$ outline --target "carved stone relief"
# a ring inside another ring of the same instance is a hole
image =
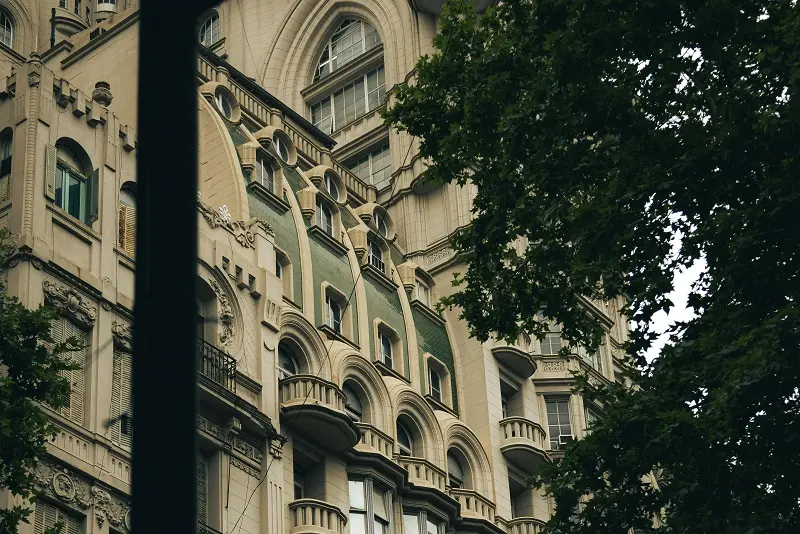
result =
[[[215,210],[200,200],[198,191],[198,206],[201,213],[211,228],[223,227],[232,233],[237,242],[242,246],[246,248],[255,248],[255,234],[251,231],[252,225],[259,224],[267,234],[274,235],[274,231],[269,223],[261,219],[253,218],[248,221],[236,221],[232,219],[227,206],[222,206],[219,210]]]
[[[127,352],[132,352],[132,334],[131,327],[123,323],[113,321],[111,330],[115,349]]]
[[[453,250],[449,248],[444,248],[431,253],[427,258],[427,265],[432,265],[437,263],[449,257],[453,254]]]
[[[558,360],[560,361],[555,361],[543,362],[543,372],[566,372],[566,363],[562,360]]]
[[[220,343],[224,346],[229,345],[233,340],[233,332],[234,314],[229,299],[225,292],[215,280],[210,278],[208,282],[210,286],[217,296],[219,303],[218,317],[219,321],[222,326],[222,330],[219,334]]]
[[[260,465],[263,460],[263,453],[255,446],[249,443],[235,432],[231,431],[201,415],[198,415],[196,420],[197,428],[229,446],[244,457]]]
[[[43,283],[43,289],[46,302],[60,310],[66,315],[79,324],[87,328],[93,327],[97,316],[97,308],[93,306],[78,293],[75,289],[60,285],[50,281],[46,280]]]

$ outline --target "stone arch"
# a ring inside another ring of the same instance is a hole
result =
[[[460,454],[461,459],[466,461],[467,465],[463,467],[468,469],[471,480],[471,488],[493,501],[493,486],[491,466],[489,459],[479,439],[465,424],[451,415],[443,412],[438,412],[446,446],[444,457],[451,448],[457,449]]]
[[[330,358],[326,358],[327,348],[318,331],[300,312],[285,307],[281,316],[280,333],[281,340],[289,339],[303,354],[295,356],[306,358],[309,374],[318,374],[322,379],[331,380],[331,367]]]
[[[14,51],[26,57],[34,50],[34,29],[33,20],[27,6],[17,0],[0,0],[0,9],[5,10],[7,14],[11,17],[13,25],[13,36],[12,47]]]
[[[202,261],[199,261],[198,277],[213,291],[217,298],[216,312],[217,318],[217,329],[216,336],[220,347],[235,358],[239,356],[245,366],[252,364],[245,359],[243,347],[244,343],[242,312],[236,297],[236,292],[230,284],[226,275]],[[248,370],[248,374],[255,376],[253,370]]]
[[[198,94],[198,126],[199,180],[198,189],[201,195],[201,201],[216,210],[223,205],[227,206],[233,220],[250,220],[249,207],[245,185],[245,181],[235,148],[221,116],[211,106],[204,96]],[[205,169],[215,168],[213,174]],[[222,147],[221,153],[217,150]],[[219,165],[220,160],[223,164]]]
[[[394,401],[395,410],[394,419],[404,418],[413,422],[417,428],[422,444],[423,457],[438,467],[444,469],[445,465],[445,452],[443,436],[439,423],[433,411],[423,397],[409,386],[398,379],[387,377],[385,381],[393,384],[388,387]],[[391,434],[397,439],[394,427]]]
[[[318,2],[314,0],[299,0],[287,13],[266,56],[267,60],[262,69],[262,84],[275,93],[285,102],[295,109],[304,109],[305,104],[299,92],[311,83],[313,72],[322,46],[329,38],[338,20],[344,16],[350,15],[364,19],[376,28],[384,47],[384,63],[387,87],[403,81],[407,72],[413,68],[414,61],[418,55],[416,49],[412,55],[394,43],[410,43],[413,48],[417,48],[418,35],[412,23],[414,15],[408,2],[403,0],[363,0],[357,3],[349,0],[339,0],[332,2]]]
[[[369,405],[369,417],[366,421],[388,435],[394,434],[394,423],[392,403],[390,395],[382,376],[378,373],[374,366],[359,353],[350,349],[345,348],[332,358],[332,364],[334,368],[334,379],[342,388],[348,380],[355,381],[363,391]]]

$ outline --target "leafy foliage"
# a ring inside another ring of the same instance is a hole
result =
[[[6,279],[0,278],[0,488],[7,489],[13,494],[27,499],[33,497],[34,475],[37,459],[44,455],[47,438],[54,434],[54,428],[39,405],[46,404],[56,409],[66,406],[69,390],[68,380],[58,373],[77,368],[64,354],[82,347],[74,337],[63,343],[54,343],[50,333],[51,321],[57,317],[57,311],[42,305],[34,310],[27,309],[16,297],[8,296]],[[0,534],[16,534],[19,522],[27,523],[31,510],[24,505],[16,505],[0,511]],[[0,229],[0,265],[5,266],[15,251],[11,237],[6,229]]]
[[[478,14],[463,0],[450,0],[442,14],[435,54],[418,62],[414,84],[399,86],[387,120],[421,139],[420,152],[430,163],[426,177],[433,182],[475,183],[474,222],[456,237],[455,246],[472,255],[466,274],[454,280],[459,290],[444,303],[459,307],[478,339],[495,334],[512,339],[520,330],[542,335],[545,329],[538,312],[561,323],[565,339],[590,348],[599,344],[603,331],[586,311],[585,299],[622,301],[634,328],[625,347],[632,367],[624,384],[594,386],[580,379],[578,389],[604,406],[604,415],[588,437],[574,444],[561,462],[545,470],[536,483],[546,486],[556,501],[556,514],[547,527],[554,533],[624,532],[633,527],[649,531],[656,522],[662,532],[800,532],[800,381],[799,240],[796,222],[800,208],[800,106],[800,11],[794,0],[645,1],[627,0],[508,0]],[[656,334],[647,329],[654,314],[671,306],[672,273],[704,257],[707,267],[688,298],[697,317],[673,328],[671,341],[650,365],[643,356]],[[680,233],[681,249],[672,254],[669,239]],[[661,480],[656,484],[648,476],[654,467]]]

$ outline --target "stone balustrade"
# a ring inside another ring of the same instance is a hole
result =
[[[460,515],[465,518],[481,519],[491,523],[495,523],[495,505],[489,500],[475,491],[461,488],[451,488],[450,492],[451,496],[459,502],[460,508]]]
[[[344,534],[347,518],[338,508],[325,502],[314,499],[298,499],[289,504],[292,521],[291,534]]]
[[[283,406],[288,407],[305,404],[312,404],[323,405],[340,412],[344,412],[345,397],[341,390],[334,384],[314,375],[294,375],[280,381],[280,400]]]
[[[544,450],[547,448],[546,443],[546,434],[543,428],[539,424],[522,417],[509,417],[500,421],[501,428],[503,433],[504,443],[521,442],[527,442],[532,444],[537,448]]]
[[[512,519],[507,522],[507,530],[508,534],[543,534],[545,525],[543,521],[530,517],[520,517]]]
[[[398,456],[397,461],[402,467],[408,471],[409,480],[413,485],[433,488],[445,492],[446,480],[446,473],[425,459],[405,456]]]
[[[360,431],[360,441],[355,447],[357,451],[372,452],[377,452],[387,458],[392,459],[393,455],[393,439],[370,424],[362,423],[355,423]]]

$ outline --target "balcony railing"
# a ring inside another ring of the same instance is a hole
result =
[[[446,483],[446,473],[428,461],[422,458],[403,456],[399,456],[397,461],[402,467],[408,471],[410,482],[418,486],[422,486],[434,488],[444,492]]]
[[[292,406],[296,404],[322,404],[340,412],[344,411],[345,398],[343,393],[335,384],[313,375],[293,375],[280,381],[280,401],[285,406]]]
[[[356,449],[360,451],[377,452],[387,458],[392,459],[393,447],[393,439],[370,424],[362,423],[355,423],[360,431],[360,442],[356,445]]]
[[[325,502],[313,499],[298,499],[289,504],[292,522],[291,534],[324,533],[344,534],[347,518],[338,508]]]
[[[481,519],[491,523],[495,523],[495,505],[489,500],[475,491],[466,489],[456,488],[451,488],[450,492],[451,496],[459,502],[461,516],[467,518]]]
[[[504,439],[504,444],[518,442],[532,445],[539,449],[544,450],[548,447],[545,445],[546,439],[546,434],[542,427],[538,424],[525,418],[515,416],[502,419],[500,423]]]
[[[228,354],[207,342],[202,339],[198,338],[198,370],[201,374],[232,392],[236,393],[236,360]]]
[[[545,525],[543,521],[530,517],[519,517],[508,521],[508,534],[543,534]]]

